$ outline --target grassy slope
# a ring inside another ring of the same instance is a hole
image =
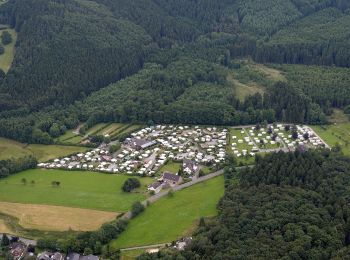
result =
[[[128,176],[118,175],[110,175],[98,173],[84,172],[72,172],[56,170],[46,170],[37,169],[26,171],[9,177],[5,179],[0,180],[0,201],[39,204],[44,204],[64,206],[120,212],[128,210],[134,201],[146,199],[145,195],[141,193],[134,193],[130,194],[122,192],[121,187]],[[146,185],[153,181],[149,178],[141,178],[144,191]],[[54,188],[50,185],[52,181],[61,181],[60,188]],[[21,184],[21,178],[27,178],[28,185]],[[33,180],[35,181],[35,185],[28,184]]]
[[[2,31],[7,31],[11,34],[12,38],[12,42],[4,47],[5,51],[4,54],[0,55],[0,69],[1,69],[6,73],[7,73],[11,66],[14,58],[15,52],[15,45],[17,38],[17,33],[12,29],[7,29]]]
[[[131,221],[128,226],[126,231],[122,233],[118,239],[112,242],[112,247],[117,248],[123,248],[142,245],[146,245],[169,242],[187,234],[194,226],[199,218],[203,216],[207,217],[217,215],[216,205],[224,192],[223,177],[221,176],[216,178],[175,193],[173,197],[166,197],[153,204],[143,213]]]
[[[45,145],[30,144],[27,149],[31,151],[37,157],[40,162],[43,162],[60,157],[66,156],[74,153],[87,151],[89,149],[85,147],[68,146],[50,145],[47,146]]]
[[[73,153],[82,152],[87,150],[89,148],[83,147],[70,146],[50,145],[41,145],[35,144],[27,145],[8,139],[4,138],[0,138],[0,160],[7,159],[13,157],[17,158],[22,157],[26,155],[32,155],[36,156],[39,161],[42,162],[57,158],[57,157],[61,157],[69,155]]]
[[[29,150],[25,148],[25,145],[15,141],[9,139],[1,138],[0,139],[0,160],[4,159],[8,159],[12,157],[21,157],[23,156],[33,154]]]
[[[312,126],[312,127],[328,145],[333,146],[337,144],[337,143],[341,146],[343,151],[345,155],[350,155],[350,123],[344,123],[340,124],[336,124],[327,126]]]

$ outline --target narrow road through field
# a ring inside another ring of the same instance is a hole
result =
[[[122,251],[129,251],[141,249],[145,249],[158,248],[163,247],[170,244],[171,243],[165,243],[161,244],[157,244],[151,245],[142,246],[132,247],[120,249]]]

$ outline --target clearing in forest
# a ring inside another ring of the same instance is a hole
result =
[[[15,52],[15,46],[17,38],[17,34],[15,30],[13,29],[5,28],[7,29],[0,30],[0,34],[1,34],[5,31],[9,32],[10,33],[12,37],[12,41],[10,44],[3,46],[4,48],[4,52],[1,56],[0,54],[0,69],[1,69],[6,73],[7,73],[11,66],[14,58]],[[1,2],[0,0],[0,4],[1,6]]]

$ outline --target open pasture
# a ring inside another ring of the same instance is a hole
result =
[[[10,159],[12,157],[19,158],[17,157],[22,157],[27,155],[31,155],[32,153],[31,151],[27,149],[25,144],[20,143],[16,141],[4,138],[0,138],[0,160]]]
[[[83,147],[70,146],[50,145],[42,145],[34,144],[28,145],[17,142],[16,141],[4,138],[0,138],[0,160],[8,159],[12,158],[19,158],[28,155],[33,155],[41,162],[50,160],[59,157],[67,156],[74,153],[83,152],[87,150],[87,148]]]
[[[67,207],[31,204],[25,204],[4,202],[0,202],[0,213],[2,213],[18,218],[19,222],[18,224],[27,229],[34,229],[46,231],[66,231],[70,230],[79,231],[89,231],[96,230],[104,223],[114,220],[118,214],[113,212],[100,211],[88,209],[83,209]],[[0,224],[0,232],[7,232],[11,233],[3,220]]]
[[[190,187],[178,192],[174,193],[173,196],[168,196],[161,199],[148,207],[142,214],[131,220],[125,232],[116,240],[110,245],[114,248],[124,248],[136,246],[157,244],[170,242],[179,238],[190,234],[197,224],[198,218],[215,216],[217,212],[216,206],[219,200],[223,196],[224,190],[224,183],[223,176],[218,177]]]
[[[140,178],[142,186],[139,190],[132,193],[126,193],[121,190],[122,185],[128,177],[123,175],[112,175],[88,172],[71,171],[53,170],[35,169],[22,172],[4,179],[0,180],[0,201],[23,203],[53,205],[118,212],[123,212],[129,210],[132,204],[136,201],[141,201],[145,199],[147,195],[142,192],[146,190],[146,186],[152,182],[152,178]],[[59,187],[52,187],[52,181],[60,181]],[[26,184],[22,183],[25,177]]]
[[[322,126],[312,126],[313,130],[329,145],[332,146],[330,147],[337,145],[335,144],[339,144],[343,151],[345,155],[350,155],[350,123],[343,123],[341,124],[337,124]]]
[[[35,155],[39,162],[43,162],[54,159],[54,158],[67,156],[76,153],[80,152],[84,152],[88,150],[88,148],[84,147],[70,146],[50,145],[46,145],[30,144],[32,145],[28,145],[27,149],[32,152],[33,155]]]

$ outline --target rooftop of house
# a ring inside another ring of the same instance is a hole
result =
[[[156,189],[162,185],[162,183],[158,181],[150,185],[150,188]]]
[[[181,177],[172,173],[168,172],[164,172],[163,175],[163,179],[168,180],[174,181],[177,182],[179,181]]]

